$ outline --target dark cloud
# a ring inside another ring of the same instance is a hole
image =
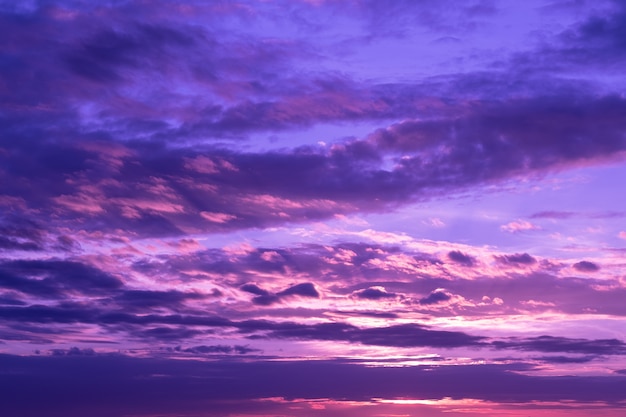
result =
[[[1,297],[0,298],[0,305],[8,305],[21,306],[26,305],[26,303],[20,299],[8,296],[3,296]]]
[[[96,354],[96,353],[93,349],[89,348],[82,349],[77,347],[73,347],[68,349],[51,349],[50,354],[54,356],[92,356]]]
[[[16,214],[6,217],[8,218],[0,218],[0,249],[28,251],[38,251],[43,250],[43,244],[45,232],[41,226],[32,220]]]
[[[536,337],[517,340],[513,339],[509,341],[495,341],[491,344],[496,348],[503,349],[503,348],[527,351],[550,352],[554,353],[558,352],[587,355],[626,355],[626,344],[622,341],[615,339],[601,339],[597,340],[581,339],[572,339],[563,337],[545,336]]]
[[[558,211],[541,211],[531,215],[530,218],[566,219],[579,217],[582,218],[598,219],[602,219],[621,218],[626,216],[625,212],[618,211],[590,212],[580,212]]]
[[[170,326],[162,326],[158,327],[135,329],[132,332],[132,337],[136,338],[143,341],[147,340],[170,341],[178,341],[192,338],[203,333],[203,331],[195,330],[185,326],[174,327]]]
[[[290,296],[294,295],[311,298],[319,298],[319,294],[315,287],[312,283],[300,283],[302,284],[297,284],[290,287],[278,293],[277,296],[282,297]]]
[[[574,212],[562,211],[540,211],[542,212],[538,212],[531,215],[530,218],[539,218],[560,219],[567,219],[573,217],[577,215],[578,214]]]
[[[447,256],[452,261],[458,264],[469,267],[474,265],[475,263],[475,258],[460,251],[456,250],[457,251],[450,251]]]
[[[276,295],[272,294],[269,294],[265,295],[260,295],[253,298],[252,301],[254,304],[262,306],[269,306],[276,303],[280,302],[280,297]]]
[[[599,271],[600,267],[596,264],[592,262],[588,261],[579,261],[573,265],[573,268],[581,272],[595,272]]]
[[[387,298],[396,298],[397,294],[388,292],[383,288],[370,287],[362,290],[356,291],[353,294],[355,297],[364,299],[377,300]]]
[[[3,85],[0,105],[0,337],[13,350],[12,343],[60,343],[59,340],[89,338],[80,332],[148,346],[181,343],[191,347],[176,351],[185,360],[194,355],[213,362],[101,357],[87,348],[51,349],[43,358],[0,356],[0,414],[12,417],[237,414],[225,402],[243,402],[251,414],[291,415],[294,411],[261,409],[272,397],[368,401],[371,398],[473,398],[486,401],[624,401],[624,378],[531,376],[531,365],[376,368],[336,361],[238,363],[236,357],[255,350],[238,344],[206,344],[206,337],[318,341],[417,349],[488,348],[543,353],[536,361],[555,364],[583,363],[603,355],[624,355],[623,341],[556,337],[494,339],[415,323],[359,327],[341,320],[349,317],[406,318],[414,316],[407,309],[429,310],[430,316],[506,315],[549,310],[560,313],[626,316],[626,291],[617,279],[563,278],[551,275],[566,266],[537,260],[525,252],[496,257],[506,277],[474,277],[471,281],[450,264],[472,267],[480,263],[468,253],[450,251],[445,263],[405,248],[348,243],[252,249],[243,253],[193,248],[189,234],[224,233],[335,218],[338,214],[391,212],[404,204],[472,191],[472,186],[507,184],[564,169],[602,163],[620,156],[626,148],[626,102],[617,83],[624,60],[626,15],[622,2],[576,15],[581,20],[556,37],[545,28],[540,46],[524,44],[524,53],[507,50],[485,60],[479,44],[473,54],[462,54],[475,37],[469,31],[492,26],[483,19],[502,15],[494,2],[473,0],[460,6],[451,0],[357,2],[108,2],[95,4],[73,0],[0,5],[0,61]],[[353,65],[348,72],[327,70],[341,63],[360,61],[354,45],[380,47],[379,41],[407,42],[418,31],[426,49],[429,40],[460,50],[451,68],[459,72],[434,77],[404,75],[394,83],[394,61],[379,66]],[[306,299],[352,297],[361,300],[387,300],[401,311],[322,311],[290,306]],[[178,253],[141,254],[132,239],[178,237],[167,249]],[[545,211],[530,216],[539,219],[616,218],[625,213]],[[160,291],[138,287],[143,278],[180,286],[180,290]],[[596,272],[600,266],[583,260],[572,265],[578,272]],[[406,255],[407,269],[388,267],[393,255]],[[335,322],[294,323],[295,318],[323,318]],[[456,307],[451,294],[462,294],[467,302]],[[200,295],[184,288],[209,287]],[[321,145],[301,145],[313,136]],[[276,142],[256,142],[277,133]],[[264,30],[279,20],[280,31]],[[346,134],[331,133],[339,124]],[[342,16],[342,31],[333,17]],[[276,321],[249,318],[276,317]]]
[[[81,323],[98,324],[104,327],[111,326],[113,330],[124,330],[137,337],[150,339],[177,340],[192,337],[202,332],[201,328],[234,328],[251,338],[318,340],[331,340],[384,346],[411,347],[427,346],[451,348],[465,346],[485,346],[484,337],[474,336],[459,332],[433,330],[417,324],[411,324],[374,328],[361,328],[340,322],[309,325],[287,322],[273,322],[261,320],[233,321],[221,317],[188,315],[162,315],[152,314],[136,315],[123,312],[113,312],[101,311],[91,308],[58,308],[42,306],[29,306],[27,307],[0,307],[0,319],[7,321],[17,321],[23,323]]]
[[[0,376],[0,386],[5,394],[0,408],[7,415],[29,417],[41,415],[73,417],[83,416],[86,410],[96,410],[97,416],[122,416],[131,408],[136,415],[172,414],[188,416],[202,414],[208,408],[217,414],[233,409],[231,403],[263,398],[287,398],[369,401],[373,398],[441,399],[448,397],[499,402],[529,403],[537,401],[585,403],[600,402],[615,404],[624,399],[626,380],[621,376],[577,376],[559,377],[526,375],[515,371],[532,369],[523,364],[402,367],[375,367],[337,361],[219,361],[203,362],[194,360],[142,359],[119,355],[19,356],[1,355],[0,362],[3,372]],[[285,409],[277,414],[293,414]]]
[[[242,290],[256,295],[252,300],[254,304],[263,306],[267,306],[271,305],[280,301],[280,297],[267,291],[262,289],[256,285],[252,284],[246,284],[239,288]]]
[[[0,236],[0,248],[5,249],[12,250],[35,251],[42,250],[41,246],[35,243],[31,242],[22,242],[18,240],[5,237],[6,236]]]
[[[214,316],[183,315],[131,314],[120,312],[109,312],[91,308],[69,307],[59,308],[40,306],[16,307],[0,307],[0,319],[6,322],[31,323],[48,323],[71,324],[75,323],[94,324],[116,331],[125,331],[140,339],[177,340],[192,338],[212,329],[227,328],[237,329],[242,335],[252,339],[274,339],[325,340],[383,346],[406,347],[420,347],[425,346],[443,348],[468,347],[477,347],[553,353],[565,353],[587,355],[626,355],[626,345],[622,341],[615,339],[590,340],[551,336],[543,336],[531,338],[514,338],[489,341],[486,337],[472,335],[461,332],[436,330],[417,324],[406,324],[366,328],[361,328],[342,322],[321,323],[309,325],[290,322],[275,322],[263,320],[234,321]]]
[[[252,300],[256,305],[268,306],[279,302],[286,297],[294,296],[298,296],[312,298],[319,298],[319,294],[315,287],[312,283],[300,283],[292,286],[284,290],[274,294],[262,289],[254,284],[246,284],[239,288],[242,290],[257,295]]]
[[[186,293],[172,290],[170,291],[131,290],[125,290],[120,295],[113,297],[114,302],[124,308],[129,309],[137,309],[141,310],[156,307],[173,308],[177,308],[182,306],[186,300],[195,300],[204,298],[203,295],[196,293]]]
[[[150,25],[137,25],[132,31],[122,32],[109,29],[101,31],[89,39],[82,42],[80,46],[64,54],[63,59],[70,70],[78,75],[97,82],[108,82],[117,81],[123,78],[123,68],[136,68],[145,64],[149,55],[163,53],[164,48],[170,45],[178,48],[191,46],[194,42],[192,37],[187,33],[171,28]]]
[[[626,315],[626,306],[623,302],[626,292],[616,280],[569,277],[560,277],[556,275],[564,266],[545,259],[532,264],[532,271],[525,264],[503,263],[506,258],[495,258],[499,264],[510,266],[503,277],[486,276],[468,279],[462,275],[451,274],[452,279],[425,272],[434,265],[425,254],[386,245],[353,244],[341,243],[334,246],[308,245],[277,249],[281,256],[271,263],[273,270],[288,281],[292,279],[285,271],[296,271],[303,280],[310,281],[334,294],[361,299],[357,295],[368,289],[385,288],[386,294],[396,294],[398,301],[424,298],[435,288],[444,288],[451,294],[460,294],[476,307],[468,305],[463,307],[451,305],[446,309],[433,309],[428,313],[440,316],[464,314],[485,314],[485,309],[502,314],[511,314],[513,309],[526,312],[531,307],[534,311],[547,309],[572,314],[580,314],[591,309],[601,314]],[[235,256],[216,250],[198,252],[188,256],[174,256],[148,268],[143,263],[138,271],[144,274],[178,274],[192,280],[204,278],[185,272],[191,270],[208,271],[235,278],[222,281],[217,279],[214,284],[232,285],[231,279],[235,279],[236,284],[254,281],[264,291],[265,282],[256,282],[265,272],[267,261],[257,262],[260,253],[272,252],[270,247]],[[414,261],[415,270],[392,269],[384,267],[397,253],[402,253]],[[333,254],[340,254],[343,249],[352,252],[350,263],[333,262]],[[484,296],[503,299],[505,304],[499,305],[479,306]],[[528,261],[526,255],[513,253],[505,256],[515,261]],[[266,285],[276,285],[270,279]],[[366,295],[380,295],[367,291]],[[381,300],[393,300],[384,296]]]
[[[246,284],[242,286],[241,285],[240,290],[248,292],[254,294],[258,296],[263,296],[271,294],[267,291],[262,289],[256,285],[254,284]]]
[[[74,293],[79,293],[91,295],[97,295],[106,294],[114,291],[123,285],[119,279],[92,266],[77,262],[61,260],[15,260],[0,263],[0,283],[6,288],[41,297],[61,297]]]
[[[260,349],[251,348],[247,346],[237,345],[200,345],[184,349],[178,347],[177,350],[187,353],[198,354],[234,354],[246,354],[256,352],[260,352]]]
[[[495,257],[497,261],[504,264],[523,265],[531,265],[537,263],[536,259],[527,253],[521,253],[523,254],[516,253],[516,254],[497,256]]]
[[[371,317],[376,318],[393,319],[401,317],[397,313],[389,312],[365,311],[335,311],[332,313],[344,316],[363,317]]]
[[[436,304],[450,300],[453,296],[445,290],[441,289],[437,289],[429,294],[429,295],[419,300],[419,304],[424,305],[431,305]]]
[[[567,33],[568,40],[578,43],[582,46],[607,53],[612,53],[618,56],[623,55],[626,51],[626,17],[626,8],[622,1],[614,1],[617,11],[613,10],[609,15],[601,15],[597,14],[590,17],[579,26],[574,33]]]
[[[449,348],[467,346],[481,346],[484,338],[470,335],[460,332],[441,331],[428,329],[423,326],[415,324],[398,325],[376,328],[360,328],[344,323],[324,323],[313,325],[304,325],[292,323],[270,325],[266,327],[269,331],[268,338],[285,338],[305,340],[330,340],[361,343],[367,345],[391,346],[400,347],[414,347],[425,346]]]
[[[592,355],[588,356],[580,356],[576,357],[568,356],[546,356],[534,358],[535,359],[544,362],[556,364],[572,364],[587,363],[597,359],[599,357]]]
[[[379,129],[364,139],[348,140],[326,149],[304,147],[281,151],[247,152],[207,147],[170,147],[158,142],[120,142],[119,138],[95,139],[87,137],[73,144],[51,141],[38,144],[34,153],[28,140],[6,142],[12,154],[6,173],[13,180],[1,184],[0,191],[10,196],[23,199],[27,207],[47,213],[59,227],[78,218],[87,229],[125,230],[153,236],[184,235],[185,228],[192,227],[214,232],[328,218],[337,214],[361,210],[381,210],[490,181],[497,181],[532,172],[540,173],[583,161],[600,160],[620,153],[626,145],[620,133],[624,127],[622,114],[626,108],[621,96],[579,99],[565,96],[531,99],[495,104],[479,102],[461,118],[445,115],[433,121],[409,120]],[[404,153],[392,169],[384,169],[382,161],[399,153]],[[5,245],[26,244],[33,249],[39,244],[8,237]],[[448,152],[439,153],[439,146],[445,146]]]

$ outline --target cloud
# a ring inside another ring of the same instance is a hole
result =
[[[124,70],[136,68],[153,59],[151,55],[162,53],[169,45],[178,48],[191,47],[194,43],[194,38],[187,32],[183,32],[177,29],[153,25],[138,25],[127,32],[123,32],[109,29],[100,31],[94,36],[86,40],[79,46],[65,53],[63,57],[68,69],[79,76],[98,82],[114,82],[122,79]]]
[[[0,218],[0,249],[24,251],[39,251],[44,249],[43,245],[45,232],[42,226],[36,222],[23,216],[15,214]]]
[[[514,233],[536,230],[540,230],[541,228],[533,223],[523,220],[516,220],[501,226],[500,229],[505,232]]]
[[[201,217],[211,222],[218,223],[226,223],[237,218],[235,215],[228,214],[224,213],[217,213],[211,212],[204,211],[200,212]]]
[[[23,301],[16,298],[10,297],[0,297],[0,305],[5,305],[22,306],[27,304]]]
[[[59,260],[14,260],[0,262],[0,281],[4,287],[19,291],[28,294],[44,298],[62,298],[71,294],[100,295],[111,293],[123,286],[122,280],[92,266],[78,262]]]
[[[536,259],[527,253],[521,253],[523,254],[515,253],[517,254],[503,255],[499,256],[495,256],[495,259],[499,262],[503,264],[516,265],[532,265],[536,263]]]
[[[437,289],[429,294],[429,295],[419,300],[419,304],[424,305],[431,305],[436,304],[450,300],[452,297],[452,295],[444,289]]]
[[[125,309],[144,311],[148,309],[156,307],[169,308],[177,308],[182,306],[186,300],[193,300],[202,299],[205,297],[198,293],[186,293],[173,290],[167,291],[133,290],[124,290],[121,294],[114,297],[113,301]]]
[[[574,217],[578,214],[577,213],[568,211],[542,211],[531,214],[530,218],[534,219],[538,218],[559,219],[566,219]]]
[[[445,222],[444,222],[440,219],[436,217],[432,217],[434,218],[429,218],[428,220],[423,222],[423,223],[435,228],[441,228],[446,226]]]
[[[470,267],[474,265],[477,259],[460,251],[456,250],[454,251],[450,251],[447,256],[452,261],[463,266]]]
[[[207,354],[232,354],[234,353],[243,355],[254,352],[258,352],[261,350],[257,349],[251,348],[247,346],[235,345],[201,345],[183,349],[178,346],[175,350],[187,353],[206,355]]]
[[[556,353],[557,352],[588,355],[626,355],[626,344],[622,341],[615,339],[601,339],[597,340],[579,339],[573,339],[562,337],[546,336],[533,337],[519,340],[513,339],[509,341],[498,341],[492,342],[493,346],[500,349],[504,348],[528,351],[535,351]]]
[[[96,354],[96,353],[93,349],[89,348],[82,349],[77,347],[73,347],[68,349],[51,349],[50,352],[53,356],[92,356]]]
[[[192,227],[209,233],[329,218],[357,211],[375,211],[455,192],[468,186],[544,173],[548,170],[563,169],[582,163],[599,163],[622,152],[626,147],[619,133],[624,128],[620,110],[626,107],[622,98],[613,96],[595,97],[581,100],[562,94],[558,96],[522,99],[494,104],[479,101],[458,116],[454,108],[443,109],[437,118],[430,120],[408,120],[378,129],[360,139],[341,140],[325,148],[304,146],[297,148],[266,151],[244,151],[215,145],[201,148],[183,144],[168,146],[166,142],[126,141],[116,128],[98,138],[88,135],[75,142],[57,140],[47,133],[48,120],[30,123],[16,137],[26,136],[30,139],[6,139],[1,146],[11,154],[11,163],[2,155],[7,181],[3,181],[0,191],[8,197],[20,200],[28,213],[41,213],[25,219],[34,222],[40,215],[52,220],[48,227],[60,226],[76,219],[88,229],[122,230],[151,236],[182,235]],[[502,226],[502,230],[510,232],[536,230],[538,226],[523,219]],[[41,245],[36,241],[23,241],[7,235],[3,244],[33,249]],[[360,95],[362,91],[377,90],[375,84],[347,88],[346,94]],[[69,117],[62,122],[69,131],[81,131],[81,121]],[[582,112],[602,131],[593,132],[575,116]],[[189,169],[191,161],[204,161],[202,168]],[[402,116],[405,110],[392,111],[393,116]],[[148,129],[140,123],[136,135]],[[13,186],[25,182],[31,185],[27,188]],[[371,119],[372,114],[363,114],[364,119]],[[448,150],[444,153],[438,152],[439,146]],[[565,149],[561,143],[573,144]]]
[[[131,331],[131,337],[143,341],[155,340],[161,342],[182,341],[180,340],[190,339],[204,333],[203,331],[190,328],[187,326],[180,326],[176,327],[170,326],[160,326],[158,327],[145,327]]]
[[[297,284],[290,287],[278,293],[277,296],[282,297],[290,296],[294,295],[311,298],[319,298],[319,294],[315,287],[312,283],[300,283],[302,284]]]
[[[574,264],[573,263],[573,268],[581,272],[596,272],[600,270],[600,267],[596,264],[592,262],[588,261],[580,261]]]
[[[7,414],[31,417],[45,413],[76,417],[83,415],[85,409],[96,409],[96,416],[119,415],[130,408],[138,415],[166,414],[198,415],[209,407],[215,413],[233,411],[231,402],[245,404],[259,412],[258,404],[247,402],[259,398],[314,399],[370,402],[373,398],[394,399],[399,395],[405,398],[434,400],[449,397],[531,405],[537,401],[564,402],[571,404],[605,403],[616,404],[623,399],[626,380],[621,376],[578,376],[560,377],[523,374],[515,371],[527,371],[533,368],[526,364],[486,365],[375,367],[335,360],[299,361],[254,361],[230,360],[212,361],[136,358],[121,355],[65,356],[22,356],[0,355],[0,366],[5,370],[0,377],[0,383],[9,394],[4,400],[3,409]],[[289,401],[280,408],[268,410],[270,414],[293,414],[288,407],[294,405]],[[98,374],[98,390],[94,389],[93,372]],[[29,390],[33,381],[37,381],[38,390]]]
[[[536,218],[559,219],[579,218],[604,219],[619,218],[624,217],[626,213],[619,211],[611,211],[589,212],[582,212],[560,211],[543,211],[534,213],[529,217],[532,219]]]
[[[256,285],[254,284],[246,284],[242,286],[241,285],[240,290],[248,292],[254,294],[258,296],[263,296],[271,294],[267,291],[262,289]]]
[[[268,306],[279,302],[286,297],[297,296],[309,298],[319,298],[320,294],[312,283],[299,283],[275,294],[273,294],[253,284],[246,284],[239,288],[242,290],[257,295],[252,300],[256,305]]]
[[[424,346],[450,348],[468,346],[482,346],[484,338],[470,335],[460,332],[432,330],[416,324],[405,324],[374,328],[360,328],[344,323],[324,323],[312,325],[301,325],[294,323],[268,325],[268,336],[272,338],[280,338],[306,340],[329,340],[360,343],[366,345],[371,345],[401,347],[417,347]]]
[[[556,364],[574,364],[587,363],[597,359],[597,356],[591,355],[589,356],[580,356],[576,357],[568,356],[545,356],[534,358],[535,359],[544,362]]]
[[[377,287],[371,287],[361,290],[353,292],[353,296],[357,298],[373,300],[378,300],[386,298],[395,298],[398,294],[387,292],[384,287],[380,287],[376,286]]]

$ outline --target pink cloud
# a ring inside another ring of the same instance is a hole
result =
[[[501,230],[506,232],[513,233],[535,230],[542,230],[539,226],[524,220],[517,220],[501,226],[500,227]]]
[[[224,213],[214,212],[202,211],[200,214],[203,218],[211,222],[223,224],[228,222],[237,218],[236,216]]]
[[[238,171],[237,167],[236,167],[229,162],[223,159],[218,158],[214,159],[201,155],[194,158],[187,158],[185,164],[185,168],[199,173],[206,174],[216,174],[224,170],[229,171]]]
[[[429,226],[436,228],[442,228],[446,226],[445,222],[444,222],[440,219],[436,217],[432,217],[427,220],[426,219],[423,223]]]
[[[84,194],[72,195],[62,195],[53,199],[58,204],[70,210],[77,212],[91,214],[97,214],[102,213],[105,211],[102,205],[102,201],[90,195],[82,193]]]

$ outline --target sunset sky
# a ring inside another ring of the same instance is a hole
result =
[[[626,4],[623,0],[255,0],[234,1],[96,0],[0,0],[0,415],[12,417],[490,417],[618,417],[626,415]]]

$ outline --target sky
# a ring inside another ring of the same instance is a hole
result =
[[[381,416],[460,417],[617,417],[626,414],[626,149],[626,2],[619,0],[290,0],[175,1],[155,0],[0,0],[0,414],[15,417],[377,417]]]

